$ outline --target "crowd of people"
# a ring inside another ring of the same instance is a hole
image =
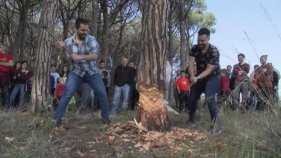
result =
[[[210,31],[204,27],[198,31],[198,44],[193,46],[189,55],[190,55],[188,67],[186,70],[178,70],[174,85],[174,97],[176,104],[177,110],[181,112],[185,111],[189,113],[189,119],[187,124],[193,126],[195,123],[195,115],[198,102],[200,99],[203,92],[205,96],[205,102],[208,106],[210,112],[212,124],[211,122],[210,132],[214,134],[220,133],[222,129],[219,122],[218,115],[219,107],[228,107],[235,111],[245,112],[246,110],[253,109],[260,110],[271,109],[275,106],[279,106],[279,101],[278,86],[280,75],[277,69],[274,68],[272,64],[267,62],[267,55],[262,55],[260,58],[260,65],[254,65],[254,69],[250,75],[250,65],[245,62],[245,54],[241,53],[237,55],[238,59],[238,63],[233,66],[229,65],[225,68],[221,69],[219,59],[219,52],[217,48],[209,43],[210,35]]]
[[[195,125],[197,106],[203,92],[205,95],[205,101],[209,108],[211,119],[210,133],[216,134],[221,132],[221,128],[218,117],[219,106],[223,103],[228,102],[225,105],[231,104],[234,111],[239,111],[242,109],[255,109],[260,110],[268,108],[274,104],[269,104],[271,100],[275,103],[279,102],[278,92],[279,72],[274,68],[272,64],[267,62],[267,55],[262,55],[260,58],[261,65],[254,65],[254,71],[250,74],[250,65],[245,62],[245,54],[238,54],[238,63],[233,66],[228,65],[226,69],[221,69],[219,60],[220,54],[217,48],[209,43],[210,37],[210,30],[205,28],[201,28],[198,33],[197,44],[193,46],[189,54],[189,61],[186,70],[178,71],[174,86],[175,86],[174,93],[177,110],[188,112],[188,119],[187,124],[191,126]],[[57,47],[65,51],[69,60],[69,66],[63,66],[59,74],[55,65],[50,67],[50,94],[54,97],[53,106],[56,112],[55,117],[56,126],[60,127],[65,112],[69,103],[75,94],[78,94],[76,100],[76,105],[80,113],[86,112],[89,106],[95,111],[100,111],[103,124],[110,124],[109,113],[116,116],[120,103],[122,110],[129,109],[133,110],[137,104],[139,96],[137,88],[137,64],[125,58],[121,58],[121,64],[117,66],[113,73],[113,82],[111,80],[111,71],[106,69],[106,62],[101,59],[97,65],[99,53],[99,46],[94,36],[88,35],[89,25],[88,21],[81,19],[77,19],[75,24],[76,30],[75,34],[67,39],[63,42],[58,42]],[[26,98],[25,96],[31,93],[31,82],[32,73],[28,68],[28,63],[24,61],[13,63],[13,56],[6,53],[6,47],[0,43],[0,71],[2,102],[7,107],[15,107],[19,109],[23,109]],[[164,103],[168,105],[169,95],[169,83],[171,79],[171,66],[168,61],[165,65],[166,69]],[[108,99],[110,87],[114,88],[113,97],[111,107]],[[119,102],[122,95],[122,103]],[[114,87],[110,84],[114,82]]]
[[[7,47],[0,43],[0,75],[1,93],[1,97],[2,103],[5,107],[10,108],[14,108],[20,110],[24,110],[24,104],[26,100],[29,100],[31,92],[31,82],[32,72],[29,70],[27,61],[17,61],[14,65],[13,56],[7,53],[6,54]]]

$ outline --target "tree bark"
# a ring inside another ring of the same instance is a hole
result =
[[[42,14],[41,12],[40,23],[39,21],[40,28],[38,36],[37,51],[34,68],[34,80],[32,88],[31,101],[31,111],[34,112],[42,112],[44,109],[48,104],[48,98],[50,98],[49,89],[50,82],[49,81],[49,72],[51,56],[51,53],[53,45],[53,39],[49,32],[49,31],[53,32],[54,30],[54,25],[56,16],[57,2],[58,1],[50,0],[44,0]]]
[[[101,7],[103,15],[103,28],[102,33],[103,31],[102,35],[101,50],[101,59],[105,61],[106,65],[107,63],[109,52],[109,18],[107,6],[108,5],[108,1],[106,0],[102,0],[101,5]]]
[[[24,56],[25,45],[26,37],[27,19],[27,18],[30,2],[29,0],[23,0],[19,2],[19,9],[20,13],[19,24],[18,26],[16,35],[15,40],[12,47],[12,53],[14,57],[16,60],[23,60]],[[19,59],[18,58],[18,53],[19,55]]]
[[[98,25],[98,18],[99,12],[98,8],[99,10],[98,4],[99,4],[97,0],[92,0],[92,25],[91,29],[92,35],[94,35],[97,39]]]
[[[142,42],[141,40],[142,50],[139,77],[140,88],[139,86],[140,93],[140,103],[137,116],[137,121],[149,130],[157,130],[159,131],[168,130],[171,128],[171,124],[170,120],[168,116],[167,110],[163,102],[164,72],[164,64],[166,60],[167,45],[168,35],[168,24],[169,2],[168,0],[144,0],[143,5],[142,33]]]
[[[186,47],[187,41],[186,43],[185,29],[186,31],[185,25],[186,27],[185,23],[184,8],[184,2],[185,4],[184,0],[181,0],[180,3],[179,19],[180,21],[179,20],[180,26],[180,57],[181,65],[181,69],[186,69],[187,65],[187,56]]]

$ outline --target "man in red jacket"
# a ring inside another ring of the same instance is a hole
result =
[[[8,106],[9,102],[9,78],[10,74],[9,74],[13,65],[13,56],[9,54],[6,53],[7,49],[4,45],[0,43],[0,88],[2,89],[2,93],[1,95],[2,99],[2,103],[6,106]]]

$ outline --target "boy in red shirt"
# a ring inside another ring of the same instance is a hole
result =
[[[176,81],[176,85],[179,95],[179,110],[180,112],[183,111],[183,104],[185,104],[185,110],[189,109],[188,108],[188,102],[190,86],[191,86],[190,81],[186,78],[186,74],[185,71],[181,71],[181,74],[180,72],[181,77]]]

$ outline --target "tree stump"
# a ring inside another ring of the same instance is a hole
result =
[[[158,88],[154,87],[147,87],[141,86],[139,87],[140,95],[139,102],[139,106],[137,114],[137,122],[139,123],[148,130],[162,131],[166,131],[171,129],[171,122],[169,118],[168,113],[163,101],[163,92],[161,92]]]

